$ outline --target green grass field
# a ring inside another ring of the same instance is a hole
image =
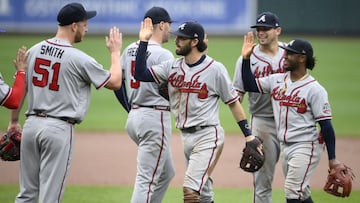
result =
[[[309,40],[313,45],[317,60],[317,64],[315,68],[311,73],[327,89],[333,112],[333,123],[336,131],[339,136],[360,136],[360,125],[358,125],[360,110],[358,103],[360,99],[360,61],[356,54],[360,45],[360,38],[337,38],[300,36]],[[89,111],[83,123],[77,126],[78,131],[124,131],[124,127],[127,115],[117,101],[112,91],[104,90],[106,89],[97,90],[93,89]],[[52,37],[44,35],[39,36],[29,35],[13,35],[1,34],[0,43],[2,48],[0,54],[0,71],[8,84],[12,84],[14,71],[12,60],[15,56],[18,47],[25,44],[28,48],[40,40]],[[209,55],[221,62],[226,66],[232,79],[234,68],[236,60],[240,54],[243,37],[213,37],[209,36]],[[104,42],[104,36],[87,36],[83,42],[75,45],[95,58],[107,68],[110,66],[110,58]],[[225,105],[221,104],[220,118],[224,127],[227,132],[239,132],[238,126],[233,120],[230,110]],[[0,129],[6,129],[8,122],[8,117],[9,111],[4,108],[0,108]],[[124,36],[123,48],[131,42],[135,40],[134,36]],[[173,38],[164,46],[174,51]],[[280,39],[286,42],[293,38],[292,36],[284,36]],[[247,110],[247,102],[245,101],[243,105]]]
[[[300,36],[312,42],[317,60],[317,65],[311,73],[327,89],[333,112],[333,122],[337,136],[360,137],[360,127],[359,122],[360,108],[358,104],[360,97],[360,61],[357,57],[360,44],[360,38],[336,38]],[[116,100],[112,91],[104,90],[97,91],[93,89],[90,108],[84,122],[77,126],[77,131],[109,131],[123,131],[127,115]],[[132,187],[98,186],[77,186],[69,185],[66,190],[63,203],[130,202]],[[8,84],[12,84],[14,71],[12,63],[18,48],[22,45],[29,47],[41,40],[53,36],[13,35],[3,34],[0,38],[1,49],[0,54],[0,71]],[[243,37],[215,37],[209,36],[209,55],[222,62],[227,68],[232,79],[236,60],[240,54]],[[75,45],[95,58],[107,68],[110,64],[110,58],[104,42],[104,36],[86,36],[85,42]],[[248,189],[224,188],[215,188],[215,202],[237,203],[242,202],[251,202],[252,190]],[[330,203],[347,202],[360,202],[360,191],[354,191],[349,199],[336,198],[326,194],[320,190],[313,190],[313,198],[315,202],[326,202]],[[231,133],[241,133],[233,119],[231,113],[225,105],[221,104],[220,118],[226,132]],[[18,185],[4,185],[0,185],[0,203],[6,203],[13,202],[18,190]],[[166,195],[164,203],[181,202],[182,195],[181,188],[171,187]],[[0,107],[0,131],[7,129],[9,110]],[[284,202],[282,190],[274,190],[274,202]],[[136,39],[132,36],[124,36],[123,48]],[[164,46],[174,51],[174,43],[173,39]],[[294,36],[284,36],[280,39],[287,42]],[[243,102],[245,109],[247,108],[247,102]],[[20,120],[23,124],[24,117]]]
[[[118,186],[73,186],[71,185],[66,188],[63,199],[63,203],[104,203],[102,202],[111,203],[123,203],[130,202],[132,191],[132,187]],[[214,188],[215,196],[215,203],[247,203],[251,202],[252,196],[252,189],[221,188]],[[320,190],[312,190],[312,198],[314,202],[323,203],[356,203],[360,202],[360,191],[352,191],[350,198],[338,198],[327,194]],[[14,199],[18,191],[18,186],[12,185],[0,185],[0,199],[1,203],[9,203],[14,202]],[[163,203],[182,203],[182,188],[174,187],[170,187],[165,196]],[[273,193],[273,203],[279,203],[284,202],[284,194],[282,190],[275,190]]]

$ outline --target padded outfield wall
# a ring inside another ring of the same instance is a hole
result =
[[[258,13],[267,10],[277,13],[281,21],[284,33],[299,34],[299,33],[308,34],[318,34],[334,36],[339,35],[349,35],[360,36],[360,18],[358,14],[360,7],[360,0],[258,0]]]
[[[253,24],[258,13],[264,11],[271,11],[277,13],[280,17],[284,33],[305,34],[344,35],[355,35],[360,36],[360,24],[357,13],[360,6],[360,0],[245,0],[128,0],[75,0],[84,4],[87,9],[98,10],[98,15],[91,21],[89,34],[103,33],[107,33],[108,28],[114,25],[119,26],[124,34],[137,34],[140,22],[145,11],[152,6],[156,5],[165,7],[176,21],[172,26],[177,27],[181,22],[191,20],[196,20],[203,24],[209,34],[218,35],[237,35],[242,34],[248,31],[251,24]],[[56,22],[56,16],[59,9],[64,5],[74,0],[0,0],[0,27],[5,27],[9,33],[54,33],[57,27]]]
[[[95,18],[91,19],[89,33],[106,33],[110,27],[115,25],[121,28],[122,33],[138,34],[140,23],[146,11],[153,6],[161,6],[167,9],[173,19],[175,20],[174,27],[185,21],[191,21],[195,20],[203,24],[209,34],[218,34],[222,35],[246,32],[256,16],[256,1],[252,0],[155,0],[74,0],[81,3],[82,3],[87,10],[96,10],[98,14]],[[0,0],[0,27],[4,27],[8,32],[21,33],[40,33],[55,32],[57,28],[56,21],[56,17],[59,9],[66,4],[75,1],[73,0]]]

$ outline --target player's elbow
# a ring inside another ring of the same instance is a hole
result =
[[[9,98],[3,105],[4,106],[9,109],[18,109],[20,105],[20,100],[14,99]]]
[[[122,82],[121,78],[115,78],[111,77],[111,78],[107,84],[105,86],[107,89],[116,90],[120,89],[122,84]]]

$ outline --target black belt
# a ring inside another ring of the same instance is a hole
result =
[[[132,109],[137,109],[142,107],[147,108],[151,108],[157,110],[159,110],[170,111],[170,107],[168,106],[164,106],[148,105],[142,105],[132,104]]]
[[[179,129],[183,132],[186,133],[193,133],[199,130],[201,130],[207,127],[211,126],[212,125],[207,125],[205,126],[194,126],[186,128]]]
[[[66,122],[73,125],[77,123],[78,123],[78,121],[72,118],[66,117],[59,117],[48,115],[42,112],[40,113],[28,114],[26,115],[27,117],[32,116],[42,117],[47,118],[47,117],[52,118],[58,119]]]

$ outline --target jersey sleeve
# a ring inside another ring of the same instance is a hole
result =
[[[82,60],[83,65],[79,67],[83,67],[82,71],[84,72],[83,76],[85,80],[94,85],[96,89],[99,89],[106,85],[107,83],[110,79],[111,75],[109,71],[104,69],[102,65],[98,63],[95,59],[89,56],[88,55],[87,60]]]
[[[238,100],[239,97],[233,86],[233,85],[227,70],[224,66],[224,65],[218,62],[216,62],[216,66],[219,67],[218,70],[216,84],[215,86],[218,87],[217,92],[221,99],[225,104],[229,104],[234,102],[234,101]]]
[[[309,102],[311,106],[315,120],[316,121],[318,121],[328,119],[332,119],[332,116],[330,104],[328,100],[328,95],[326,90],[320,85],[319,86],[315,86],[311,87],[314,89],[311,91],[310,90],[311,95],[309,95]]]
[[[162,49],[162,50],[161,54],[157,55],[159,56],[157,60],[159,62],[167,61],[170,60],[174,59],[174,58],[173,54],[169,51],[165,49]]]
[[[0,105],[3,105],[6,100],[6,99],[9,94],[10,88],[3,80],[1,76],[1,73],[0,75]]]
[[[245,92],[243,83],[242,78],[242,57],[240,56],[237,61],[235,66],[235,70],[233,80],[233,85],[236,90],[240,92]]]
[[[271,81],[275,78],[271,75],[269,76],[260,78],[256,78],[256,82],[259,90],[261,94],[262,93],[270,93],[271,85]]]
[[[165,61],[159,64],[149,67],[150,69],[150,71],[156,83],[161,84],[167,82],[168,77],[169,79],[169,75],[172,65],[173,67],[174,60],[172,59]]]

